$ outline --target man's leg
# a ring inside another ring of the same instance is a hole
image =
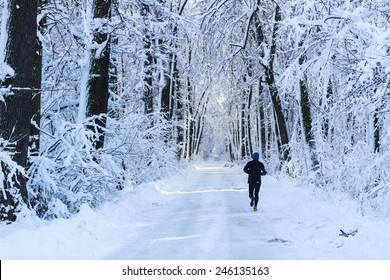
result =
[[[256,185],[255,184],[254,191],[254,206],[257,210],[257,206],[258,204],[259,198],[260,184]]]
[[[251,199],[250,206],[252,207],[254,204],[254,194],[255,186],[253,184],[249,184],[249,198]]]

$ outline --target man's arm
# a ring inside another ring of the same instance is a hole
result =
[[[244,172],[248,174],[249,174],[249,167],[247,163],[243,169]]]
[[[262,164],[261,173],[261,175],[266,175],[267,173],[265,169],[264,164]]]

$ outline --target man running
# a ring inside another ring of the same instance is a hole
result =
[[[249,197],[251,200],[250,204],[251,208],[253,205],[253,210],[257,212],[257,206],[259,199],[259,194],[261,183],[261,176],[267,174],[263,163],[259,161],[259,154],[258,152],[254,152],[252,156],[253,160],[248,162],[245,166],[243,170],[244,170],[244,172],[248,174],[249,193]]]

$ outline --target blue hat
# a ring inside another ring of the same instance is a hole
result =
[[[258,152],[254,152],[252,156],[253,159],[257,159],[258,160],[260,155],[259,154]]]

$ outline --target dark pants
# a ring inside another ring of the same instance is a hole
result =
[[[254,198],[254,205],[256,208],[259,200],[259,198],[260,184],[249,184],[249,198]]]

